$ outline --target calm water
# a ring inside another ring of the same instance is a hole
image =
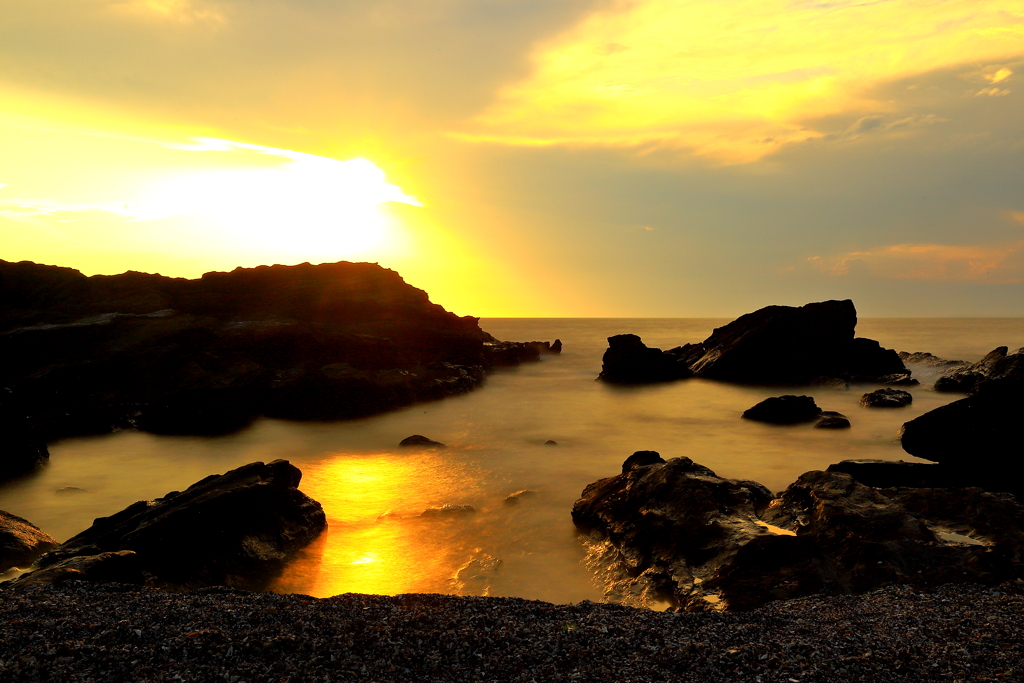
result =
[[[0,508],[27,518],[62,540],[139,499],[151,499],[250,461],[287,458],[304,470],[302,489],[324,505],[331,529],[292,566],[274,589],[326,596],[344,592],[386,593],[431,592],[517,596],[561,603],[601,599],[601,591],[581,563],[583,554],[568,513],[585,484],[618,473],[623,459],[636,450],[657,450],[666,458],[685,455],[727,477],[754,479],[779,491],[804,472],[847,458],[910,459],[893,439],[902,422],[958,397],[934,393],[927,385],[912,390],[914,405],[897,410],[865,409],[856,404],[866,388],[807,390],[823,409],[841,411],[852,419],[850,431],[817,430],[808,425],[777,427],[740,420],[740,412],[766,397],[783,391],[694,380],[644,387],[611,387],[595,381],[608,335],[626,332],[640,334],[649,346],[670,347],[703,339],[725,319],[484,319],[481,326],[502,340],[564,340],[563,354],[494,375],[477,392],[372,418],[333,424],[305,424],[266,420],[237,435],[216,438],[164,437],[134,433],[68,440],[51,446],[51,464],[36,476],[0,487]],[[877,339],[886,347],[974,361],[998,345],[1024,346],[1024,319],[866,319],[857,334]],[[450,445],[447,449],[411,452],[396,446],[401,439],[416,432]],[[448,504],[473,506],[477,512],[449,517],[416,518],[424,509]],[[502,503],[506,495],[525,488],[538,494],[512,506]],[[56,493],[61,487],[79,487],[84,492]]]

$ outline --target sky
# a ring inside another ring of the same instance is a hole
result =
[[[0,15],[0,259],[70,266],[87,274],[143,271],[181,277],[270,263],[371,261],[393,269],[456,314],[494,317],[731,317],[768,305],[852,297],[862,317],[1024,316],[1024,0],[62,0],[3,0]]]

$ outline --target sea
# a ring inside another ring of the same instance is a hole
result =
[[[609,335],[638,333],[649,347],[669,348],[703,339],[729,319],[484,319],[480,326],[501,340],[563,340],[562,354],[544,354],[541,361],[495,372],[476,391],[372,417],[330,424],[261,420],[242,432],[222,437],[173,437],[126,431],[104,436],[67,439],[50,445],[51,462],[37,474],[0,485],[0,508],[29,520],[62,541],[138,500],[149,500],[249,462],[287,459],[303,470],[301,489],[324,506],[330,528],[291,564],[270,590],[323,597],[349,592],[383,594],[422,593],[509,596],[563,603],[602,599],[604,585],[586,561],[586,544],[571,523],[570,508],[588,483],[620,473],[622,461],[636,450],[656,450],[666,459],[684,455],[725,477],[755,480],[779,492],[803,473],[846,459],[916,460],[901,449],[897,435],[902,423],[961,396],[933,392],[936,369],[914,366],[913,404],[897,409],[862,408],[857,401],[871,386],[787,388],[737,385],[699,379],[644,386],[612,386],[596,380]],[[942,358],[976,361],[997,346],[1024,347],[1024,318],[888,319],[861,319],[856,332],[900,351],[928,351]],[[785,393],[811,394],[821,408],[847,414],[853,426],[847,430],[819,430],[810,425],[776,426],[741,420],[741,412],[765,398]],[[415,433],[445,443],[445,448],[401,449],[398,442]]]

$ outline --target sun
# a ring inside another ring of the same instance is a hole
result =
[[[197,151],[230,151],[253,152],[265,158],[258,164],[185,172],[157,181],[131,209],[137,220],[149,220],[182,215],[212,231],[222,240],[250,251],[320,255],[349,258],[381,247],[388,237],[389,221],[380,206],[391,201],[421,207],[420,202],[386,180],[385,173],[369,160],[360,158],[341,160],[299,152],[211,138],[202,138],[179,148]]]

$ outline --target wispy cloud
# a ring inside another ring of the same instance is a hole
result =
[[[218,5],[200,0],[118,0],[109,3],[109,7],[114,11],[146,18],[185,24],[200,23],[224,24],[227,19]]]
[[[988,284],[1024,283],[1024,241],[1013,242],[972,245],[923,244],[896,244],[872,249],[825,256],[814,256],[807,259],[812,267],[822,272],[836,276],[858,275],[883,278],[940,281],[964,281]]]

